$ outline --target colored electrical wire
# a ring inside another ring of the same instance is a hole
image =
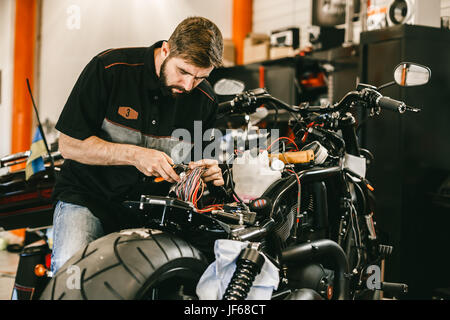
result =
[[[201,197],[203,193],[205,185],[201,177],[205,170],[203,167],[197,167],[185,173],[186,174],[181,180],[175,187],[175,193],[178,199],[185,201],[190,202],[197,208],[197,202]],[[198,193],[200,190],[200,196]]]
[[[197,167],[185,173],[185,177],[182,177],[181,181],[176,185],[174,190],[177,197],[180,200],[192,203],[196,209],[200,213],[209,212],[220,209],[224,206],[220,204],[215,204],[207,206],[201,209],[198,208],[198,202],[202,196],[205,188],[205,184],[201,177],[206,170],[205,168],[201,167]]]
[[[201,213],[210,212],[214,210],[218,210],[222,209],[224,205],[218,204],[214,204],[212,205],[208,205],[201,209],[197,209],[197,212]]]
[[[307,137],[309,133],[309,128],[314,127],[318,127],[318,126],[322,127],[324,126],[323,122],[322,124],[316,124],[314,121],[310,123],[306,126],[307,129],[303,136],[301,140],[303,144],[304,143],[305,143]]]
[[[291,139],[287,137],[280,137],[278,138],[274,141],[271,143],[271,145],[265,150],[269,151],[274,144],[278,141],[282,139],[288,140],[289,141],[293,144],[295,145],[297,151],[299,151],[299,149],[297,145],[294,140]]]

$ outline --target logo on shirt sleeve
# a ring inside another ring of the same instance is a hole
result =
[[[121,106],[118,110],[118,114],[125,118],[126,119],[132,120],[136,120],[138,117],[139,113],[132,108],[131,107]]]

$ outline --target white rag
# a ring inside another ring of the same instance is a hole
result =
[[[243,242],[231,240],[221,240],[215,242],[214,250],[216,259],[213,263],[209,265],[200,279],[196,289],[196,293],[200,300],[220,300],[223,296],[236,268],[236,261],[242,250],[247,246],[249,242]],[[272,292],[278,288],[279,280],[279,269],[263,254],[265,260],[260,273],[256,277],[246,299],[249,300],[271,300]]]

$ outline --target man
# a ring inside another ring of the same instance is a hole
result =
[[[193,17],[180,22],[168,41],[160,41],[148,48],[124,48],[107,50],[95,56],[85,68],[76,83],[55,127],[60,131],[59,148],[65,161],[57,178],[53,196],[57,202],[54,215],[54,240],[51,269],[54,274],[77,251],[92,241],[108,233],[129,227],[137,227],[137,219],[120,205],[123,200],[137,200],[141,194],[164,194],[163,183],[158,184],[151,180],[158,176],[173,184],[180,179],[172,167],[174,161],[170,156],[173,147],[181,142],[170,137],[175,128],[184,128],[193,134],[195,121],[201,121],[205,130],[213,126],[217,109],[217,103],[213,90],[206,80],[213,68],[221,65],[223,48],[222,34],[215,24],[205,18]],[[200,160],[189,164],[191,168],[198,166],[207,167],[202,179],[220,187],[224,182],[216,160]]]

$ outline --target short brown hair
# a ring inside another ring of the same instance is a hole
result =
[[[208,68],[212,66],[217,67],[222,66],[223,44],[223,40],[222,35],[219,29],[214,23],[207,19],[202,17],[189,17],[182,21],[176,28],[168,40],[170,51],[170,56],[174,57],[175,56],[183,58],[188,62],[198,67],[204,68]]]

